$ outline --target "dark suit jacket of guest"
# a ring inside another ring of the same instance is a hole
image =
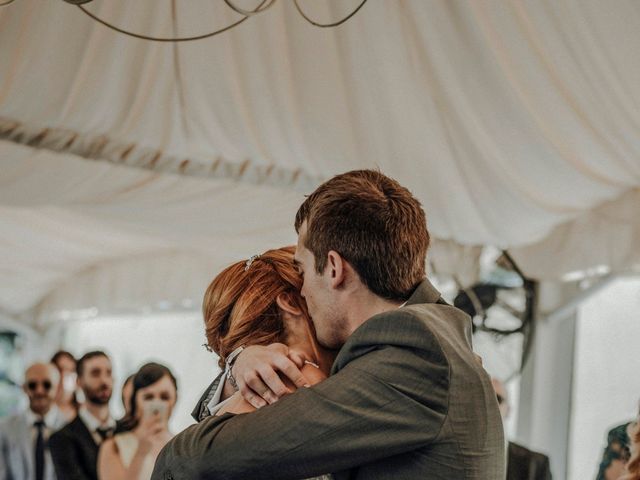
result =
[[[508,449],[507,476],[507,480],[551,480],[552,478],[549,459],[546,455],[532,451],[513,442],[509,442]]]
[[[301,479],[334,472],[337,479],[503,480],[506,474],[503,428],[495,395],[488,375],[476,360],[471,348],[471,325],[469,317],[459,310],[446,304],[430,283],[426,280],[419,285],[405,307],[372,317],[354,332],[340,351],[328,379],[310,388],[303,389],[253,413],[210,417],[184,431],[167,444],[158,458],[152,479],[256,479]]]
[[[50,437],[49,445],[58,480],[97,480],[97,458],[99,448],[85,424],[79,416]]]

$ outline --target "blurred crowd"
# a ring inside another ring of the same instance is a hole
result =
[[[147,363],[127,378],[122,387],[122,398],[125,414],[121,419],[114,419],[109,406],[113,390],[112,366],[109,356],[101,351],[90,351],[77,360],[67,351],[58,351],[48,363],[35,363],[26,369],[23,389],[29,400],[28,408],[22,413],[0,420],[0,480],[35,480],[150,479],[157,454],[172,436],[167,426],[177,399],[177,383],[173,374],[166,366],[156,363]]]
[[[114,385],[110,358],[103,351],[90,351],[77,360],[68,351],[58,351],[48,363],[35,363],[26,369],[23,389],[29,400],[28,408],[22,413],[0,420],[0,480],[19,479],[53,480],[58,479],[87,480],[150,479],[155,460],[162,448],[172,437],[168,424],[177,399],[177,380],[166,366],[156,363],[147,363],[123,382],[121,399],[125,415],[115,420],[109,407]],[[607,443],[600,462],[596,480],[640,480],[640,428],[636,419],[622,423],[608,432]],[[552,480],[549,457],[509,440],[507,447],[507,480]],[[503,421],[509,417],[510,406],[507,391],[501,380],[492,380]]]

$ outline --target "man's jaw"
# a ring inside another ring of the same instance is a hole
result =
[[[90,395],[86,395],[88,401],[96,405],[100,406],[108,404],[111,398],[112,394],[112,390],[107,388],[101,388],[96,392]]]
[[[33,412],[37,414],[42,415],[46,414],[50,408],[52,402],[47,402],[48,398],[46,397],[41,397],[39,398],[34,398],[31,403],[30,407]]]

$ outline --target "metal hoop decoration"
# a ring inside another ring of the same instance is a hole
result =
[[[266,1],[262,1],[254,10],[249,10],[243,9],[237,6],[230,0],[223,0],[231,9],[240,14],[248,17],[262,12],[268,9],[274,4],[276,0],[269,0],[265,6]]]
[[[324,28],[331,27],[339,26],[340,25],[348,20],[357,13],[368,0],[363,0],[357,8],[351,13],[338,22],[326,24],[322,24],[314,21],[307,16],[302,9],[299,4],[299,0],[293,0],[296,8],[300,14],[304,19],[310,23],[315,26]]]
[[[94,20],[115,31],[133,37],[146,40],[162,42],[181,42],[199,40],[212,37],[222,33],[238,25],[248,19],[250,17],[246,15],[242,19],[223,28],[206,34],[189,37],[180,37],[176,38],[166,37],[154,37],[138,34],[118,27],[98,17],[81,5],[78,4],[77,7]],[[260,10],[267,1],[271,2],[265,9],[272,4],[275,0],[262,0],[261,2],[255,10]]]

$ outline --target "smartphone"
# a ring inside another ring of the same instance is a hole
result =
[[[154,416],[158,416],[166,422],[168,419],[168,403],[164,401],[160,400],[151,400],[144,403],[143,406],[143,417],[146,418]]]

